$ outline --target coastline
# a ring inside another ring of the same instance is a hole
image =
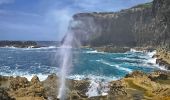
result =
[[[156,55],[153,56],[157,58],[156,63],[159,64],[159,65],[164,67],[165,69],[170,70],[170,55],[169,51],[168,51],[164,49],[158,49]]]
[[[99,93],[100,95],[92,97],[88,97],[86,93],[87,93],[90,85],[90,80],[86,79],[87,80],[75,80],[67,79],[67,96],[66,94],[67,99],[65,100],[100,100],[98,99],[107,100],[111,100],[109,99],[114,98],[117,100],[124,100],[137,99],[139,100],[144,99],[148,100],[152,99],[157,100],[163,99],[161,100],[169,100],[170,98],[170,83],[169,85],[170,79],[170,72],[162,71],[157,71],[150,73],[147,74],[139,71],[135,71],[126,75],[124,78],[117,80],[109,82],[108,86],[109,90],[105,93],[100,93],[100,90]],[[0,90],[2,97],[7,98],[9,99],[3,99],[6,100],[24,100],[22,99],[29,100],[57,100],[58,82],[58,77],[54,74],[48,76],[46,80],[42,81],[41,82],[37,76],[35,76],[29,81],[24,77],[14,77],[0,76]],[[100,88],[105,88],[101,86]]]
[[[133,48],[127,47],[119,47],[107,46],[95,47],[85,46],[80,47],[83,48],[91,48],[97,51],[97,52],[101,52],[116,53],[125,53],[130,51],[135,52],[151,52],[155,51],[157,52],[153,55],[151,55],[153,59],[154,57],[156,60],[156,62],[155,63],[159,65],[161,69],[168,70],[170,70],[170,52],[168,50],[161,48],[154,47],[150,46],[144,47],[131,47]]]
[[[106,87],[110,88],[102,94],[102,90],[97,92],[101,95],[91,96],[89,96],[89,95],[91,91],[89,93],[89,87],[93,86],[90,79],[75,80],[69,79],[67,81],[67,85],[68,87],[67,92],[68,92],[66,97],[69,98],[66,100],[97,100],[101,99],[105,100],[109,100],[113,98],[116,98],[116,100],[120,100],[135,99],[144,99],[148,100],[152,99],[157,100],[164,99],[162,100],[170,99],[170,95],[168,95],[170,92],[170,75],[169,71],[158,71],[151,73],[146,74],[142,72],[138,71],[134,71],[123,78],[116,80],[110,81]],[[5,76],[1,76],[0,79],[0,90],[4,96],[8,97],[9,98],[6,100],[15,100],[11,98],[16,98],[16,100],[23,100],[23,99],[28,100],[57,100],[58,82],[58,77],[54,74],[47,76],[49,77],[44,80],[40,80],[36,75],[32,78],[28,79],[24,77]],[[130,50],[133,52],[147,52],[154,48],[145,48],[137,47]],[[163,52],[158,52],[152,57],[157,57],[157,59],[167,52],[164,52],[161,56],[157,56]],[[11,99],[9,99],[10,96]],[[99,90],[101,89],[100,87]]]

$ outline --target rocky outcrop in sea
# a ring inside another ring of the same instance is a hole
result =
[[[39,45],[34,41],[0,41],[0,47],[12,47],[25,48],[32,47],[33,48],[37,48],[41,46],[37,46]]]

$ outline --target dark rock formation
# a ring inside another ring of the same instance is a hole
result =
[[[162,58],[158,59],[156,59],[156,63],[160,65],[160,66],[164,66],[166,68],[164,69],[170,70],[170,64],[167,62]]]
[[[11,98],[7,92],[5,92],[7,91],[2,88],[0,88],[0,100],[17,100],[15,98]]]
[[[162,67],[168,70],[170,70],[170,54],[169,50],[165,49],[158,49],[156,55],[152,56],[158,58],[156,59],[156,63],[160,65]]]
[[[129,77],[133,78],[138,77],[142,77],[146,76],[146,74],[140,71],[135,71],[131,73],[126,75],[125,78],[129,78]]]
[[[168,78],[170,78],[169,74],[170,76],[169,72],[165,71],[156,71],[154,72],[148,75],[150,76],[148,76],[152,81],[163,80],[168,80]]]
[[[80,39],[83,45],[98,46],[108,45],[119,46],[126,46],[130,47],[141,46],[157,46],[155,47],[162,46],[168,48],[170,47],[170,1],[168,0],[155,0],[151,3],[149,3],[137,6],[134,7],[129,9],[123,10],[119,12],[97,13],[83,13],[75,14],[73,17],[77,24],[76,26],[72,27],[72,29],[75,33],[75,36],[79,39]]]
[[[10,48],[10,46],[22,48],[26,48],[31,46],[35,48],[38,47],[37,43],[34,41],[0,41],[0,47],[2,47],[9,46]]]

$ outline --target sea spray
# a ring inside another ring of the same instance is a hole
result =
[[[62,44],[59,50],[60,56],[60,64],[61,70],[59,74],[60,79],[59,82],[59,89],[57,98],[61,100],[65,100],[65,97],[67,96],[65,96],[67,88],[65,82],[66,84],[66,78],[67,78],[69,73],[72,68],[70,67],[74,66],[72,64],[72,58],[73,54],[72,52],[73,48],[75,48],[76,46],[76,48],[80,47],[80,43],[79,42],[76,38],[75,34],[73,30],[73,27],[78,24],[76,21],[72,20],[70,22],[70,27],[69,25],[68,31],[62,42]]]
[[[66,77],[68,74],[68,69],[71,68],[72,64],[72,42],[73,38],[72,33],[69,33],[65,38],[65,39],[60,49],[60,58],[61,66],[60,64],[61,70],[61,71],[59,75],[61,76],[59,76],[60,78],[59,85],[60,85],[59,87],[58,98],[62,100],[66,99],[64,97],[66,96],[64,96],[66,91],[66,87],[65,80],[66,82]]]

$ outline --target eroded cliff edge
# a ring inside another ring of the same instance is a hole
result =
[[[71,28],[74,30],[75,34],[82,43],[84,45],[89,45],[93,47],[98,47],[107,45],[118,46],[134,47],[139,46],[146,46],[159,47],[170,48],[170,1],[168,0],[154,0],[153,2],[136,6],[129,9],[119,11],[119,12],[107,12],[96,13],[98,12],[90,13],[79,13],[74,15],[73,17],[75,21],[77,21],[78,25]]]

